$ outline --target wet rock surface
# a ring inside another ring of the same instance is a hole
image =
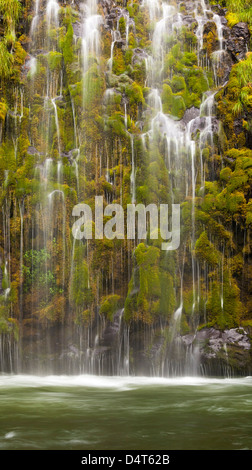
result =
[[[200,361],[201,364],[206,366],[208,371],[223,370],[223,366],[230,369],[230,373],[245,372],[249,373],[251,365],[251,339],[249,333],[243,328],[239,328],[227,329],[223,331],[212,328],[204,328],[197,332],[195,336],[189,335],[182,336],[182,341],[187,347],[190,345],[194,348],[198,348]]]
[[[248,44],[250,37],[250,32],[247,23],[240,22],[234,26],[231,30],[226,42],[227,51],[229,52],[234,62],[236,62],[245,58],[248,48]]]

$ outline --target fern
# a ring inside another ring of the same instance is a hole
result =
[[[0,12],[3,16],[4,23],[6,24],[7,28],[8,31],[13,33],[15,30],[15,26],[20,16],[22,8],[21,4],[19,0],[0,0]]]
[[[232,111],[233,115],[237,117],[241,115],[243,111],[243,105],[241,101],[239,99],[234,105],[232,109]]]
[[[7,50],[5,43],[2,41],[0,41],[0,76],[2,79],[9,78],[12,74],[13,57],[11,53]]]

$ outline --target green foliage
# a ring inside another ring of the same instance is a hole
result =
[[[44,248],[40,250],[30,250],[24,253],[24,258],[23,273],[25,277],[24,289],[26,293],[32,286],[39,289],[48,289],[51,295],[54,295],[57,290],[55,276],[51,269],[48,269],[48,262],[50,258],[50,254]]]
[[[250,24],[252,24],[252,9],[250,0],[226,0],[226,5],[229,11],[227,17],[229,24],[232,28],[236,23],[241,22],[246,22]]]
[[[4,22],[5,22],[9,31],[14,31],[16,23],[20,17],[22,8],[21,6],[21,2],[18,0],[0,0],[0,13],[2,13]]]
[[[13,73],[13,58],[12,54],[8,51],[6,46],[4,42],[0,40],[0,77],[3,79],[7,79],[11,77]]]

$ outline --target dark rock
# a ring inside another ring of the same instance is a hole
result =
[[[121,321],[123,313],[123,310],[118,310],[114,316],[114,318],[112,322],[107,322],[104,330],[102,336],[101,343],[103,347],[113,348],[117,345],[119,338],[120,329],[121,325]]]
[[[200,112],[198,108],[192,107],[188,109],[187,109],[184,114],[182,121],[187,125],[189,122],[198,117]]]
[[[137,121],[136,123],[136,127],[142,132],[144,127],[144,121]]]
[[[144,60],[148,58],[148,55],[143,49],[137,48],[133,50],[132,65],[135,66],[137,64],[141,64],[143,61]]]
[[[74,345],[70,345],[69,347],[70,351],[74,353],[74,354],[78,356],[79,354],[80,356],[80,350],[75,347]]]
[[[203,116],[199,116],[194,119],[191,124],[191,133],[195,135],[199,131],[203,132],[202,131],[206,130],[207,126],[207,118]],[[210,129],[210,125],[208,130],[214,133],[214,134],[218,134],[219,130],[219,122],[217,118],[213,117],[211,121],[211,127]]]
[[[76,22],[74,23],[73,24],[73,30],[74,34],[77,38],[81,38],[82,36],[82,24],[80,22]]]
[[[226,18],[223,16],[221,16],[220,21],[221,19],[221,24],[224,26],[226,26],[228,22]]]
[[[226,51],[217,51],[212,54],[211,59],[214,68],[215,66],[216,68],[216,73],[219,85],[223,85],[228,81],[229,77],[233,64],[233,62],[228,52]],[[218,58],[217,54],[221,54]]]
[[[218,14],[219,16],[224,17],[225,17],[226,13],[227,13],[227,9],[222,7],[218,4],[216,5],[212,5],[211,7],[213,12]],[[226,22],[226,19],[225,20]]]
[[[183,343],[187,346],[190,346],[193,342],[195,338],[195,335],[189,334],[182,337],[182,339]]]
[[[249,29],[248,24],[244,22],[240,22],[233,27],[231,31],[233,37],[242,38],[244,38],[245,41],[248,42],[250,38],[250,33]]]
[[[251,358],[250,354],[251,348],[251,342],[248,333],[242,328],[235,328],[223,331],[212,328],[204,328],[196,333],[191,344],[192,335],[186,335],[182,337],[183,342],[188,346],[192,345],[194,349],[198,349],[199,355],[199,360],[201,365],[205,366],[207,371],[213,373],[213,371],[221,375],[228,369],[229,370],[235,373],[248,373],[251,369]]]
[[[126,45],[126,41],[122,39],[120,39],[116,41],[116,47],[120,49],[124,48]]]
[[[239,328],[241,329],[235,329],[225,330],[222,335],[222,337],[223,341],[227,343],[236,344],[244,348],[245,349],[250,349],[250,342],[247,334],[243,328]]]
[[[234,118],[233,124],[233,128],[236,135],[237,135],[241,134],[244,130],[242,119],[236,118],[235,120]]]
[[[205,23],[204,27],[203,32],[204,35],[208,35],[211,31],[212,33],[216,32],[216,23],[213,21],[207,21],[209,22]]]
[[[198,24],[196,20],[193,16],[189,15],[184,15],[182,18],[183,25],[187,27],[191,27],[194,23],[195,25],[194,29],[196,29],[198,26]]]
[[[247,23],[240,22],[233,27],[230,33],[229,39],[227,39],[226,44],[227,50],[230,54],[234,62],[240,61],[240,60],[244,59],[247,52],[247,48],[250,37],[250,32]]]
[[[30,155],[38,155],[40,154],[38,150],[34,147],[33,146],[29,146],[27,150],[27,153]]]

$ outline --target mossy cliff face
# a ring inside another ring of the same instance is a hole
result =
[[[161,4],[153,1],[62,1],[0,0],[0,197],[2,206],[0,232],[1,289],[0,294],[0,365],[3,370],[48,370],[50,361],[52,371],[78,371],[106,373],[134,372],[181,373],[185,371],[185,357],[195,359],[202,330],[216,332],[223,338],[224,331],[243,328],[246,336],[246,369],[236,362],[236,340],[214,358],[211,372],[211,356],[200,346],[207,372],[214,373],[218,361],[222,366],[218,369],[246,373],[251,365],[249,343],[252,318],[251,289],[252,276],[250,231],[252,220],[252,86],[251,81],[252,59],[251,44],[252,18],[246,1],[235,2],[228,0],[216,4],[212,0],[202,11],[202,3],[172,1],[163,22]],[[173,252],[162,251],[160,233],[153,239],[148,229],[145,240],[110,239],[75,240],[72,235],[73,207],[78,203],[88,203],[94,214],[95,196],[104,196],[104,206],[110,203],[121,204],[125,211],[129,203],[181,205],[181,246]],[[197,338],[195,343],[184,338]]]

